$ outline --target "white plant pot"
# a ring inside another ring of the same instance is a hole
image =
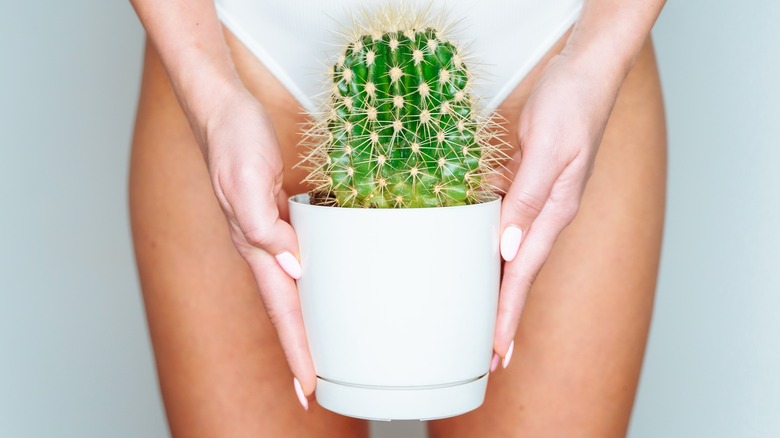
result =
[[[483,403],[489,373],[497,308],[500,276],[499,235],[500,197],[488,202],[465,206],[430,208],[384,209],[345,208],[310,205],[308,194],[300,194],[289,198],[291,222],[298,236],[303,276],[297,281],[305,328],[317,376],[316,399],[321,406],[347,416],[377,420],[425,420],[455,416],[475,409]]]

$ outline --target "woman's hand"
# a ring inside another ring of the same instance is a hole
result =
[[[502,204],[500,253],[505,261],[494,340],[495,354],[491,368],[495,370],[500,356],[504,356],[503,367],[508,365],[514,347],[513,342],[528,292],[560,233],[575,217],[599,145],[620,84],[617,76],[613,78],[574,60],[565,51],[551,60],[527,100],[520,116],[518,134],[522,155],[519,168]]]
[[[220,100],[219,106],[209,114],[204,127],[199,131],[215,194],[228,220],[233,243],[250,267],[259,288],[265,308],[277,332],[291,370],[296,377],[295,388],[302,405],[308,406],[303,392],[310,393],[316,385],[316,377],[306,338],[295,280],[300,277],[299,253],[296,234],[287,220],[287,195],[282,188],[283,159],[271,121],[261,104],[244,88],[239,88]]]

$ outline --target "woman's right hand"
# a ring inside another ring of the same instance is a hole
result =
[[[196,130],[207,161],[213,187],[218,201],[228,220],[232,240],[239,253],[248,263],[259,289],[265,309],[276,330],[289,365],[295,377],[294,386],[302,405],[307,409],[308,403],[304,394],[312,394],[316,385],[316,376],[305,333],[295,279],[301,276],[297,238],[292,226],[287,222],[287,195],[283,189],[283,159],[270,118],[260,103],[244,87],[233,90],[220,100]]]

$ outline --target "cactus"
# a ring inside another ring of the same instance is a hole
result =
[[[412,11],[385,6],[381,12],[362,14],[372,25],[356,25],[337,61],[330,65],[328,95],[321,115],[312,115],[302,143],[309,148],[302,161],[310,169],[306,181],[315,186],[311,193],[311,203],[347,207],[430,207],[464,205],[481,202],[496,191],[487,176],[500,173],[498,169],[506,155],[501,148],[507,144],[501,138],[504,130],[496,115],[484,116],[480,114],[477,97],[472,96],[473,74],[467,65],[468,55],[449,37],[448,26],[432,22],[430,10]]]

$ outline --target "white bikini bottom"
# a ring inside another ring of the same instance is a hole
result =
[[[319,105],[317,98],[323,91],[323,63],[343,52],[344,37],[332,32],[341,28],[340,24],[349,23],[352,15],[356,15],[359,7],[370,7],[379,3],[371,0],[215,0],[220,20],[280,81],[308,112],[316,112]],[[478,61],[481,80],[475,81],[473,91],[482,98],[486,112],[498,107],[517,85],[571,26],[579,15],[583,0],[471,0],[441,1],[431,3],[434,8],[444,7],[453,21],[459,21],[456,27],[457,41]],[[431,0],[409,0],[410,4],[428,5]]]

